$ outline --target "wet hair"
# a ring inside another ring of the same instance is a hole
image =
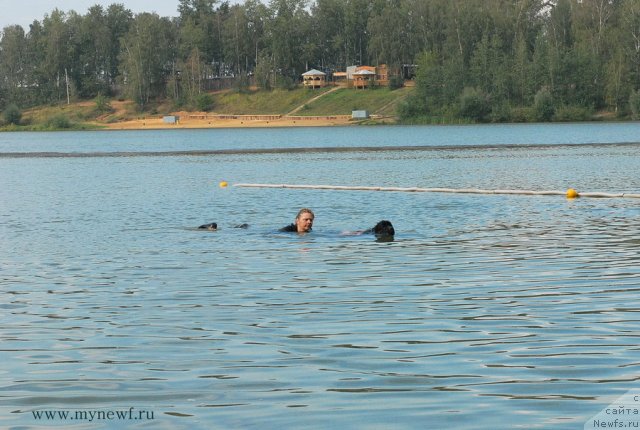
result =
[[[308,213],[313,217],[311,218],[315,218],[315,216],[312,210],[307,208],[303,208],[299,210],[296,216],[296,219],[299,219],[304,213]]]
[[[391,222],[387,220],[381,220],[373,227],[372,232],[377,236],[387,236],[387,237],[395,235],[395,231],[393,226]]]

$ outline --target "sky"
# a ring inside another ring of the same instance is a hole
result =
[[[48,15],[56,8],[64,12],[72,10],[76,11],[79,15],[85,15],[90,7],[97,4],[101,5],[105,8],[113,3],[124,4],[125,8],[130,9],[134,14],[142,12],[154,12],[163,17],[172,17],[177,16],[178,0],[0,0],[0,32],[5,26],[18,24],[24,28],[25,32],[29,32],[29,25],[35,20],[42,21],[45,15]],[[232,0],[231,4],[237,3]]]

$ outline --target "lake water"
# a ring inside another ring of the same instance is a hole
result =
[[[557,196],[490,195],[250,188],[233,187],[234,183],[317,184],[401,187],[430,187],[621,192],[640,193],[640,123],[594,124],[145,131],[141,132],[0,133],[0,343],[0,428],[322,429],[513,428],[580,429],[618,397],[637,387],[640,376],[640,199],[569,199]],[[302,236],[276,232],[303,206],[315,209],[314,233]],[[394,242],[377,242],[370,236],[344,236],[341,232],[371,227],[380,219],[391,219],[397,231]],[[313,147],[316,152],[255,151],[260,149]],[[197,231],[194,227],[216,220],[217,232]],[[42,412],[70,415],[39,418]],[[249,222],[247,230],[232,227]]]

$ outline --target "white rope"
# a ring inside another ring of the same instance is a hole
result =
[[[317,185],[276,184],[263,184],[240,183],[234,185],[235,187],[254,188],[279,188],[302,189],[335,190],[376,191],[409,192],[453,193],[470,194],[497,194],[520,195],[535,195],[550,196],[554,195],[567,196],[567,192],[561,191],[543,191],[521,190],[491,190],[467,188],[462,189],[442,188],[399,187],[382,187],[360,186]],[[640,194],[622,193],[586,192],[577,194],[580,197],[603,198],[640,198]]]

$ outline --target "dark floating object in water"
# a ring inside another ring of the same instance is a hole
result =
[[[392,237],[396,234],[393,226],[391,222],[387,220],[380,220],[370,231],[377,236],[386,237]]]
[[[199,226],[198,229],[204,230],[215,231],[217,230],[217,223],[213,222],[213,223],[204,224]]]

